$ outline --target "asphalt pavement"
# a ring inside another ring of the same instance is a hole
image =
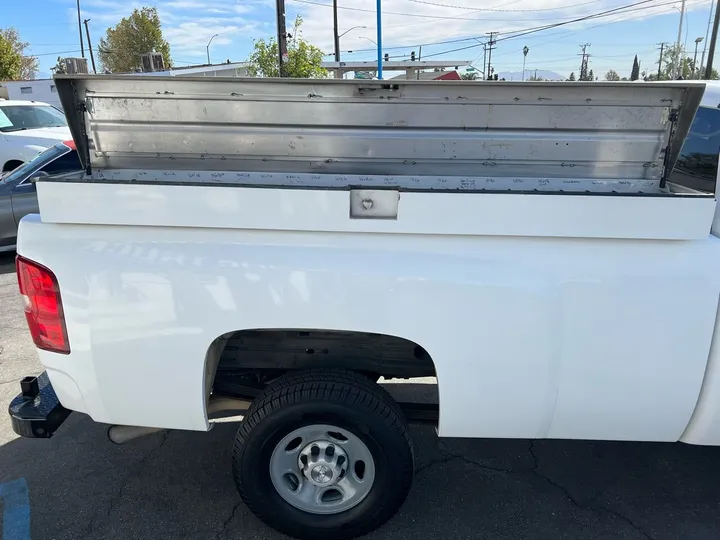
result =
[[[618,443],[613,442],[437,439],[431,426],[412,428],[416,451],[416,479],[408,500],[394,520],[366,538],[373,540],[495,539],[572,540],[598,539],[713,540],[720,538],[720,449],[676,444]],[[3,486],[27,482],[33,540],[110,539],[114,540],[207,539],[278,540],[282,537],[259,522],[240,502],[230,473],[231,447],[236,425],[220,423],[208,433],[164,432],[142,438],[122,446],[111,445],[105,437],[106,426],[95,424],[86,416],[74,413],[51,440],[17,439],[5,412],[22,376],[42,371],[21,312],[12,256],[0,254],[0,514],[1,530],[15,530],[10,522],[24,516],[7,500],[2,500]],[[403,390],[425,395],[421,384]],[[1,540],[27,540],[19,532]],[[467,411],[468,415],[492,414],[492,411]]]

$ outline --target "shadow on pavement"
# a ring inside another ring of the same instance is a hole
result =
[[[587,539],[720,539],[720,449],[667,444],[505,440],[437,440],[431,427],[413,428],[418,473],[409,499],[397,517],[368,538],[377,539]],[[230,473],[231,445],[236,425],[220,424],[208,433],[164,432],[136,440],[124,446],[114,446],[105,439],[105,427],[74,413],[52,440],[14,440],[0,447],[0,483],[24,477],[29,485],[33,539],[275,539],[281,537],[261,524],[240,502]]]
[[[0,274],[13,273],[15,272],[15,252],[0,252]]]

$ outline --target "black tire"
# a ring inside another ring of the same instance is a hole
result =
[[[366,534],[381,526],[393,516],[405,501],[411,485],[414,469],[413,450],[408,428],[398,405],[386,391],[363,375],[343,370],[317,369],[286,374],[268,387],[253,402],[236,436],[233,452],[233,472],[236,485],[244,502],[253,513],[271,527],[287,535],[304,540],[345,540]],[[318,423],[335,425],[351,432],[362,440],[372,454],[375,465],[375,480],[367,496],[355,506],[343,512],[334,514],[315,514],[302,511],[285,501],[274,487],[270,477],[270,457],[280,440],[299,427]]]

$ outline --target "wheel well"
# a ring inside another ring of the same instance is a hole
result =
[[[2,172],[6,172],[11,171],[23,164],[24,162],[20,160],[9,160],[4,164]]]
[[[206,375],[213,384],[206,390],[228,394],[256,395],[269,382],[291,370],[323,367],[348,369],[366,374],[375,379],[380,377],[393,378],[435,377],[436,373],[434,363],[425,349],[415,342],[395,336],[354,331],[282,329],[257,329],[239,331],[226,334],[217,340],[209,350]]]

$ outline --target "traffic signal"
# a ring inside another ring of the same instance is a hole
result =
[[[417,60],[416,59],[416,56],[415,51],[412,51],[411,54],[410,60],[413,61]]]
[[[387,62],[389,61],[389,53],[385,53],[384,57],[384,61]]]

